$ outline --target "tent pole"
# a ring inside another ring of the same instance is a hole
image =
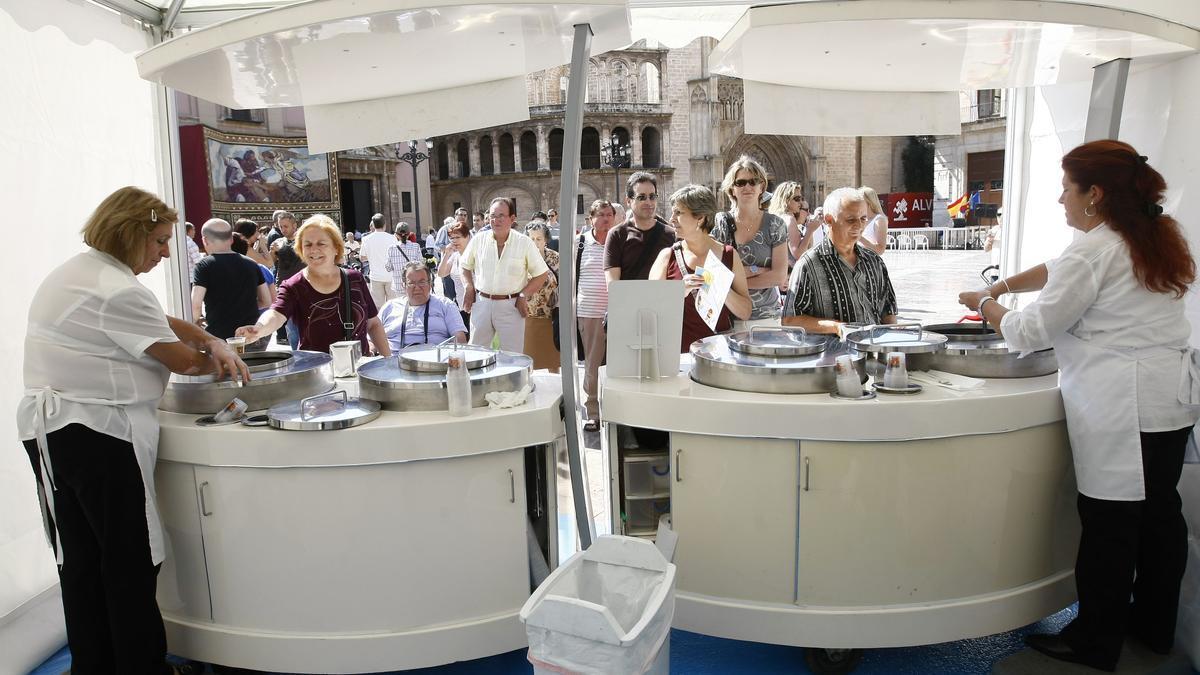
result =
[[[174,89],[156,84],[156,101],[157,129],[159,138],[162,197],[165,202],[177,210],[179,216],[170,245],[171,251],[167,269],[168,313],[189,322],[193,320],[190,295],[191,291],[185,229],[186,216],[184,202],[179,130]],[[164,41],[166,37],[161,28],[155,28],[154,33],[158,42]]]
[[[560,224],[560,265],[558,274],[562,391],[565,430],[575,511],[581,550],[588,550],[594,537],[593,525],[590,515],[588,486],[584,484],[581,444],[576,397],[576,326],[574,300],[575,276],[574,261],[576,222],[576,194],[578,190],[585,90],[592,35],[590,24],[576,24],[566,103],[566,121],[563,140],[559,204]]]

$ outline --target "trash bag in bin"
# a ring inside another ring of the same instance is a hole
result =
[[[526,624],[529,647],[529,660],[535,667],[535,672],[594,673],[667,673],[669,666],[669,634],[674,612],[675,566],[665,559],[651,541],[631,537],[601,536],[587,550],[572,557],[550,575],[536,590],[522,608],[519,619]]]

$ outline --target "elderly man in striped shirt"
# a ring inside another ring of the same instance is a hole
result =
[[[895,323],[897,311],[895,293],[882,257],[857,242],[871,217],[864,194],[858,188],[839,188],[829,194],[824,203],[824,219],[829,228],[829,238],[802,255],[791,274],[782,324],[802,327],[811,333],[837,333],[840,325],[847,323],[872,324]]]

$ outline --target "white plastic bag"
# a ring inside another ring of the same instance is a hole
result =
[[[669,665],[667,653],[669,633],[674,611],[675,565],[668,563],[652,542],[631,537],[603,536],[597,539],[589,550],[575,555],[552,573],[523,606],[520,617],[525,624],[529,643],[529,659],[536,671],[589,674],[666,672]]]

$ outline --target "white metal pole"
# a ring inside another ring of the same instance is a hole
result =
[[[576,326],[574,300],[575,274],[574,266],[576,207],[576,194],[578,190],[585,90],[592,34],[590,24],[576,24],[566,106],[566,121],[563,139],[559,207],[560,220],[559,307],[559,331],[564,419],[574,505],[581,550],[589,548],[594,537],[593,525],[589,509],[589,490],[584,481],[576,398]]]

